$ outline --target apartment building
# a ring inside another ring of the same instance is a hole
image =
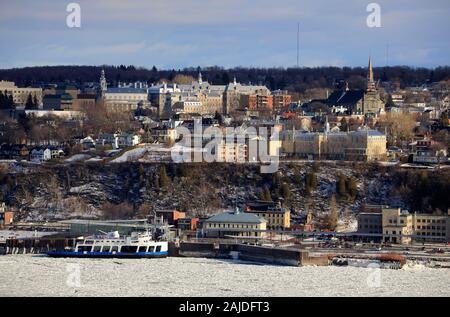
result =
[[[283,208],[279,205],[275,203],[271,202],[266,202],[258,201],[254,202],[248,203],[245,209],[246,213],[254,214],[265,219],[267,222],[267,228],[275,230],[281,230],[290,228],[291,224],[290,214],[290,210]]]
[[[132,88],[109,88],[103,92],[103,100],[107,111],[114,111],[123,112],[127,111],[136,110],[140,106],[145,107],[149,107],[150,103],[148,100],[148,94],[146,89]]]
[[[347,160],[372,161],[384,160],[387,154],[386,143],[386,136],[380,132],[373,130],[365,130],[345,132],[329,132],[329,131],[313,133],[305,133],[293,130],[294,131],[286,131],[283,136],[283,151],[289,155],[297,156],[302,158],[315,159]]]
[[[430,214],[410,213],[408,211],[397,208],[382,207],[380,211],[359,213],[358,218],[358,233],[379,234],[384,242],[408,244],[414,241],[445,242],[450,242],[450,211],[445,215]]]
[[[31,87],[24,88],[20,88],[16,86],[14,82],[5,81],[1,80],[0,83],[0,91],[5,92],[5,90],[8,95],[12,95],[15,106],[25,106],[29,96],[31,95],[34,100],[35,96],[39,107],[42,103],[43,94],[42,92],[42,88],[29,88]]]

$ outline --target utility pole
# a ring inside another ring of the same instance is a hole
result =
[[[300,28],[300,24],[298,21],[297,26],[297,68],[299,68],[299,42]]]

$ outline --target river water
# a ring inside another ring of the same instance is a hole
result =
[[[450,296],[450,269],[433,269],[418,265],[407,266],[400,270],[381,270],[374,268],[336,267],[291,267],[262,265],[222,260],[191,258],[139,259],[56,259],[43,256],[21,255],[0,256],[0,296]]]

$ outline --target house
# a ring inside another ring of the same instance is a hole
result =
[[[227,212],[215,215],[203,221],[203,232],[206,237],[243,237],[262,238],[266,235],[264,231],[267,229],[267,221],[263,218],[251,213],[246,213],[242,212],[238,209],[233,212]]]
[[[25,145],[17,144],[4,144],[0,146],[0,158],[5,159],[17,159],[15,160],[27,159],[29,155],[29,150]]]
[[[37,148],[33,148],[30,153],[30,160],[36,162],[41,162],[50,160],[52,158],[52,154],[50,149],[49,148],[39,147],[35,147]]]
[[[31,161],[40,162],[47,161],[52,159],[56,159],[64,156],[65,154],[64,150],[58,147],[51,146],[49,147],[37,147],[32,149],[30,153],[30,159]]]
[[[80,145],[82,145],[83,149],[87,150],[93,148],[95,148],[95,141],[92,137],[88,136],[89,137],[84,138],[79,141]]]
[[[413,162],[419,164],[435,164],[446,163],[448,160],[447,155],[447,151],[444,149],[434,149],[432,145],[438,144],[429,139],[425,138],[421,140],[417,140],[413,146],[415,152],[413,155]]]
[[[121,148],[128,147],[132,147],[138,145],[141,141],[141,136],[137,134],[131,133],[122,133],[117,135],[116,135],[118,147]]]
[[[109,133],[101,133],[98,138],[96,144],[104,146],[105,145],[111,145],[115,149],[127,147],[132,147],[138,145],[141,141],[141,136],[137,134],[133,133],[124,133],[118,132],[113,134]]]
[[[10,225],[13,223],[14,217],[14,212],[9,210],[5,203],[2,202],[0,205],[0,226]]]

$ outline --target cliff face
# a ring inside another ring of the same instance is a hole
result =
[[[265,189],[273,200],[283,199],[285,205],[300,213],[306,210],[319,214],[329,212],[331,197],[335,194],[337,211],[353,213],[359,210],[362,204],[393,204],[408,207],[408,193],[399,190],[398,170],[358,164],[344,165],[335,163],[297,164],[281,164],[278,174],[259,174],[259,166],[223,164],[189,164],[191,165],[122,163],[120,164],[82,164],[43,166],[10,169],[8,174],[2,179],[1,194],[4,201],[22,210],[18,216],[22,219],[36,220],[72,217],[101,217],[106,205],[127,204],[131,211],[126,217],[137,216],[139,208],[144,204],[151,208],[162,209],[175,208],[193,214],[208,214],[239,205],[249,200],[260,199]],[[306,188],[306,177],[313,173],[317,183],[310,188]],[[343,186],[339,185],[339,181],[344,179]],[[349,189],[353,185],[353,191]]]

